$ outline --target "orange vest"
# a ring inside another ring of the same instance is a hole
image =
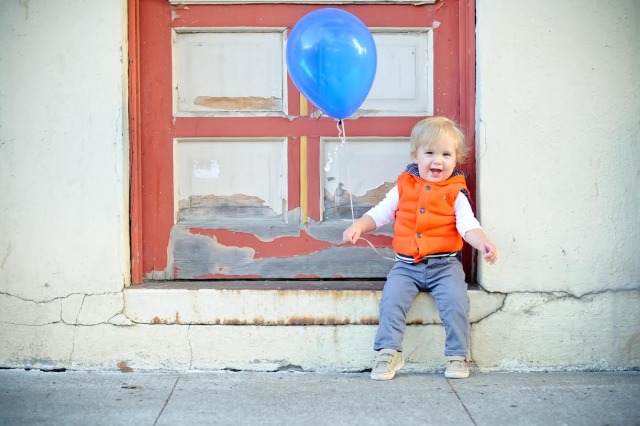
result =
[[[397,253],[413,257],[416,263],[424,259],[427,255],[460,251],[463,246],[463,240],[456,228],[456,219],[454,209],[454,201],[462,189],[467,190],[465,177],[461,174],[453,176],[442,182],[427,182],[419,177],[404,171],[399,177],[397,183],[399,195],[398,209],[396,213],[394,228],[393,248]]]

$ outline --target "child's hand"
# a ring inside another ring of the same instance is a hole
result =
[[[488,240],[483,242],[483,247],[482,251],[483,259],[487,262],[492,265],[497,261],[497,250],[493,244],[489,241]]]
[[[354,245],[360,237],[361,233],[361,230],[359,226],[358,226],[354,223],[348,228],[343,232],[343,241],[346,242],[350,242]]]

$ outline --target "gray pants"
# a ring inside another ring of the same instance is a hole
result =
[[[454,257],[431,258],[416,264],[412,264],[396,261],[387,277],[379,307],[379,325],[374,344],[374,350],[391,349],[402,351],[402,342],[406,327],[406,320],[407,314],[415,298],[420,291],[425,291],[431,294],[437,304],[440,318],[444,325],[446,337],[445,342],[445,356],[467,356],[469,347],[469,325],[468,316],[470,304],[463,269],[459,260]]]

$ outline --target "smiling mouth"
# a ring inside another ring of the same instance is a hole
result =
[[[440,169],[430,169],[431,173],[436,174],[438,174],[442,172],[442,170]]]

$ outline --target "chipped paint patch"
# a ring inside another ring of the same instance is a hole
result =
[[[265,241],[258,238],[253,234],[230,231],[223,229],[208,229],[190,228],[189,232],[194,235],[202,235],[217,239],[217,243],[224,246],[237,247],[247,247],[255,250],[254,259],[269,258],[284,258],[311,254],[324,250],[333,246],[331,243],[315,239],[303,230],[301,231],[299,236],[289,236],[279,237],[269,241]]]
[[[266,98],[262,97],[219,97],[199,96],[194,99],[194,105],[212,109],[229,110],[265,110],[272,111],[281,109],[282,100],[275,97]]]

